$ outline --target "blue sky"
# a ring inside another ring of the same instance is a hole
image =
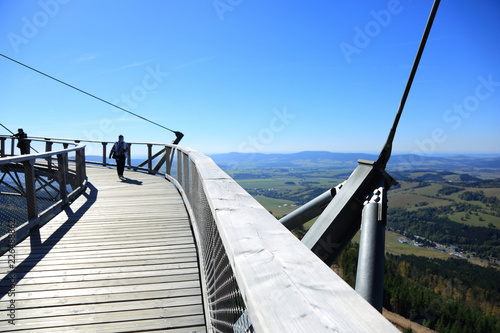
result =
[[[10,57],[185,135],[182,144],[206,153],[233,152],[294,152],[306,150],[322,150],[338,152],[379,152],[384,144],[398,107],[433,2],[429,0],[352,1],[322,0],[300,1],[225,0],[189,1],[174,0],[154,1],[0,0],[0,53]],[[500,153],[500,2],[496,0],[442,0],[395,138],[394,152],[412,152],[426,155],[457,152]],[[29,135],[114,141],[120,133],[130,142],[172,142],[173,134],[78,92],[0,57],[0,122],[13,131],[22,126]]]

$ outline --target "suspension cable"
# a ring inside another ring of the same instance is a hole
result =
[[[123,108],[94,95],[85,91],[65,82],[47,74],[27,65],[5,55],[0,52],[0,56],[1,56],[20,65],[47,77],[58,82],[76,90],[87,95],[107,104],[133,115],[139,118],[149,122],[153,124],[169,131],[176,134],[177,138],[182,137],[182,133],[175,131],[155,122]]]
[[[2,124],[0,122],[0,126],[1,126],[13,135],[15,134],[8,128]]]
[[[1,123],[0,122],[0,126],[7,130],[9,132],[14,136],[16,134],[13,132],[8,128]],[[37,153],[39,153],[36,149],[31,146],[31,143],[30,145],[30,149],[34,150]]]
[[[389,159],[391,155],[392,147],[392,142],[393,142],[396,130],[398,124],[407,98],[415,75],[427,40],[429,34],[436,14],[439,6],[440,0],[435,0],[425,28],[425,30],[419,46],[417,54],[408,80],[393,124],[386,142],[376,163],[385,168]]]

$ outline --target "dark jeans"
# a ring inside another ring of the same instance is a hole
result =
[[[19,147],[21,155],[27,154],[29,153],[28,151],[29,143],[24,140],[19,140],[19,142],[17,146]]]
[[[123,176],[123,175],[125,164],[126,157],[124,156],[120,156],[116,159],[117,165],[117,170],[118,176]]]

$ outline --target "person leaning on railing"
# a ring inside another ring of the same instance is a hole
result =
[[[12,136],[18,138],[18,142],[17,146],[20,150],[21,155],[28,154],[28,148],[27,135],[23,130],[22,128],[19,128],[17,133]]]
[[[122,180],[124,178],[123,174],[128,151],[128,146],[124,139],[123,135],[119,135],[119,141],[115,142],[110,152],[110,158],[114,158],[116,160],[118,177]]]

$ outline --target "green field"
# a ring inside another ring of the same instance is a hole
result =
[[[386,252],[399,255],[400,254],[412,254],[420,256],[424,256],[430,258],[448,259],[450,256],[446,253],[429,248],[423,247],[419,247],[409,244],[398,242],[401,237],[402,236],[394,232],[386,231],[386,239],[385,243],[386,247]]]
[[[465,212],[457,212],[446,215],[453,221],[473,226],[482,226],[486,227],[490,224],[500,229],[500,218],[492,207],[479,201],[467,201],[460,198],[461,194],[466,191],[475,192],[482,191],[486,196],[500,198],[500,188],[484,188],[465,186],[462,184],[456,187],[462,189],[458,192],[447,195],[437,192],[445,187],[454,186],[454,183],[448,182],[450,178],[456,179],[456,175],[446,176],[447,182],[440,182],[430,183],[426,186],[422,186],[420,182],[403,181],[400,188],[389,191],[389,207],[399,207],[404,208],[410,211],[415,211],[424,207],[439,207],[450,206],[461,204],[469,204],[477,207],[472,208]],[[421,176],[423,173],[415,173],[415,175]]]
[[[279,218],[291,212],[297,208],[293,202],[288,200],[270,198],[260,195],[258,195],[253,197],[264,207],[269,211],[276,217]]]
[[[484,188],[468,186],[465,182],[460,182],[461,174],[457,173],[451,173],[427,172],[423,171],[410,173],[403,179],[399,181],[399,185],[389,191],[389,207],[400,207],[410,211],[415,211],[426,208],[452,207],[464,204],[468,207],[465,211],[452,211],[446,215],[452,221],[478,227],[489,227],[500,228],[500,214],[493,206],[477,201],[468,201],[460,199],[460,195],[466,191],[474,192],[481,191],[488,197],[500,198],[500,188]],[[291,212],[318,195],[344,181],[353,170],[325,169],[314,170],[306,169],[267,168],[260,170],[231,171],[231,176],[244,188],[262,205],[278,219]],[[386,241],[386,251],[395,254],[412,254],[435,258],[449,258],[449,255],[442,252],[398,242],[397,239],[402,236],[392,232],[387,232]],[[450,194],[443,194],[442,188],[456,187],[460,191]],[[491,178],[490,174],[484,175],[476,172],[473,177]],[[305,224],[306,231],[313,224],[314,220]],[[359,233],[353,240],[359,242]]]
[[[297,204],[303,204],[314,197],[309,197],[303,202],[298,202],[296,198],[304,197],[313,190],[326,190],[335,186],[346,179],[335,176],[339,174],[345,174],[347,170],[316,170],[308,172],[303,170],[273,169],[265,170],[245,170],[245,176],[262,178],[240,179],[238,171],[232,171],[231,176],[235,177],[236,181],[251,194],[268,210],[279,218],[293,210]],[[485,226],[492,225],[500,229],[500,218],[486,205],[480,202],[460,200],[459,195],[465,191],[483,191],[485,195],[500,198],[500,188],[480,188],[461,186],[462,191],[448,195],[444,195],[437,192],[445,186],[453,186],[459,175],[454,174],[443,176],[444,182],[432,182],[424,186],[418,181],[400,181],[399,187],[389,191],[389,207],[399,207],[414,211],[424,207],[440,207],[463,203],[467,203],[481,207],[478,209],[474,209],[467,213],[459,212],[447,216],[454,221],[474,226]],[[416,172],[410,175],[415,179],[426,176],[430,173]]]

